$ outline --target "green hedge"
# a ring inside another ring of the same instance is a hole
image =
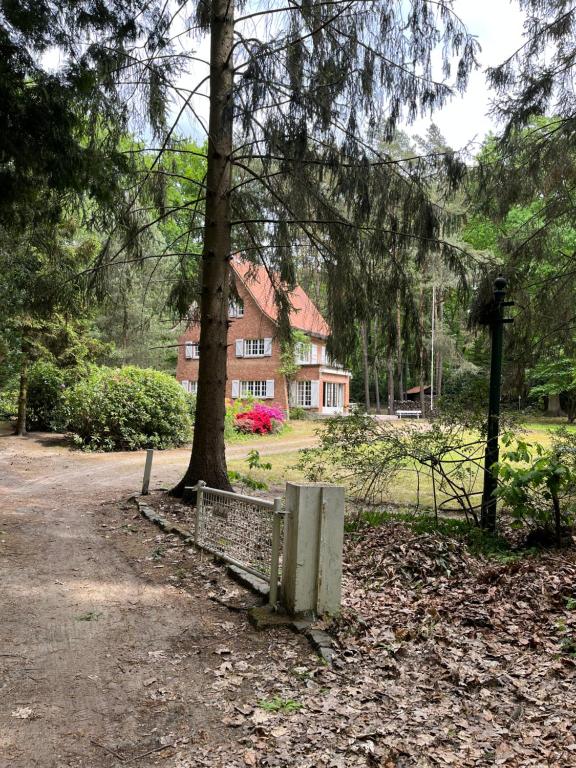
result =
[[[129,366],[118,369],[100,368],[91,370],[85,378],[65,391],[55,421],[73,434],[76,444],[88,450],[135,450],[143,448],[166,448],[183,444],[191,439],[191,402],[182,388],[170,375],[150,369]]]
[[[48,361],[37,361],[30,366],[28,380],[27,415],[27,430],[53,431],[59,426],[55,423],[56,413],[61,404],[66,387],[70,380],[70,373]]]

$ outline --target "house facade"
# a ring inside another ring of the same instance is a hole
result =
[[[329,359],[325,348],[330,329],[309,297],[298,285],[290,295],[291,308],[290,321],[292,328],[301,332],[306,340],[296,345],[296,362],[299,368],[289,381],[281,372],[281,344],[278,338],[277,309],[274,300],[274,289],[265,268],[235,260],[232,265],[237,297],[230,305],[230,325],[228,333],[228,347],[226,396],[232,400],[250,395],[286,410],[290,407],[300,407],[312,412],[327,414],[344,413],[348,411],[350,373]],[[186,390],[195,393],[197,386],[200,351],[199,346],[200,324],[193,324],[180,336],[176,377]]]

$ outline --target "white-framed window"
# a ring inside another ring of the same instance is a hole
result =
[[[235,340],[235,353],[236,357],[263,357],[272,355],[272,338],[248,339],[239,338]]]
[[[307,342],[297,342],[295,345],[295,360],[297,364],[307,364],[311,363],[312,359],[312,344]]]
[[[240,299],[236,299],[229,302],[229,318],[239,318],[244,316],[244,302]]]
[[[196,381],[184,380],[180,383],[186,392],[196,395],[197,393],[198,382]]]
[[[266,380],[253,380],[251,381],[242,381],[240,387],[241,395],[250,395],[257,398],[266,398]]]
[[[253,357],[264,356],[265,352],[265,341],[264,337],[259,339],[244,339],[244,357]]]
[[[273,380],[249,380],[247,381],[233,380],[231,384],[232,398],[236,398],[250,396],[261,399],[274,399],[275,382]]]
[[[297,381],[297,405],[301,407],[311,407],[312,403],[312,381]]]
[[[199,359],[199,342],[187,342],[185,345],[185,359]]]
[[[323,403],[324,407],[333,408],[342,408],[344,403],[344,384],[325,382],[324,385],[324,399]]]

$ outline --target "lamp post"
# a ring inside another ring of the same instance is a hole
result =
[[[503,350],[503,325],[513,321],[503,316],[505,306],[512,306],[514,302],[505,301],[507,281],[501,274],[494,282],[494,300],[489,324],[491,337],[491,357],[489,399],[487,426],[487,436],[484,467],[484,478],[481,513],[481,527],[491,532],[496,531],[496,510],[497,500],[495,494],[497,486],[497,477],[492,466],[499,461],[499,428],[502,366]]]

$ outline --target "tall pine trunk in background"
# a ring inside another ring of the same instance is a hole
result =
[[[396,315],[396,345],[397,365],[398,387],[398,398],[401,402],[405,399],[403,369],[402,335],[401,312],[401,298],[399,293],[397,294]]]
[[[388,407],[388,411],[389,415],[393,415],[394,411],[394,367],[393,358],[391,353],[389,350],[387,357],[387,385]]]
[[[22,343],[19,387],[17,419],[15,433],[19,436],[24,436],[26,432],[27,406],[28,380],[29,356],[29,351],[25,342]]]
[[[424,369],[425,361],[424,332],[424,308],[425,304],[424,299],[424,288],[421,282],[419,290],[419,337],[418,341],[419,355],[419,375],[420,397],[420,409],[422,412],[422,416],[425,416],[425,373]]]
[[[231,232],[231,159],[233,132],[233,84],[234,0],[212,0],[210,28],[211,38],[210,67],[210,107],[206,189],[205,227],[202,267],[200,307],[201,319],[199,367],[195,426],[191,458],[187,472],[171,493],[182,496],[185,488],[203,479],[209,486],[227,490],[231,489],[227,472],[224,436],[230,270]]]
[[[443,367],[443,353],[442,344],[441,342],[436,351],[436,382],[432,383],[434,388],[434,393],[435,397],[441,397],[442,393]],[[443,325],[443,292],[440,288],[438,295],[436,306],[437,307],[436,324],[437,333],[439,334],[442,342]]]
[[[364,374],[364,392],[366,412],[370,412],[370,396],[369,379],[370,373],[368,349],[368,331],[366,322],[362,322],[360,328],[362,348],[362,355]]]

